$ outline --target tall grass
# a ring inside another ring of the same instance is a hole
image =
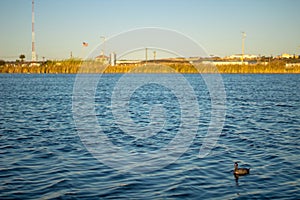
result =
[[[8,64],[0,66],[0,73],[60,73],[64,74],[87,73],[177,73],[230,73],[234,74],[241,73],[300,73],[300,66],[286,67],[284,62],[280,61],[273,61],[266,65],[261,64],[249,65],[223,65],[217,66],[200,64],[195,64],[193,65],[187,62],[179,63],[166,62],[162,63],[151,63],[146,65],[145,63],[135,64],[131,64],[111,66],[104,65],[100,63],[91,60],[87,61],[83,61],[79,59],[67,59],[69,60],[57,61],[48,61],[40,65],[40,66],[21,63],[15,64]]]

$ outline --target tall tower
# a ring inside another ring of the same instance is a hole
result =
[[[35,44],[35,39],[34,24],[34,0],[32,0],[32,61],[35,62],[36,60]]]
[[[245,46],[245,42],[246,34],[245,32],[242,32],[242,51],[241,60],[242,64],[244,60],[244,56],[245,52],[244,50]]]

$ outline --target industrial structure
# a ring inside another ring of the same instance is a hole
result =
[[[35,22],[34,15],[34,0],[32,0],[32,57],[31,61],[34,62],[36,62],[37,61],[35,47],[35,38],[34,23]]]
[[[241,60],[242,64],[244,61],[245,47],[245,43],[246,33],[244,32],[242,32],[242,51]]]

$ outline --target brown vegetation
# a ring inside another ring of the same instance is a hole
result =
[[[286,67],[285,63],[279,60],[277,62],[276,60],[271,62],[266,65],[260,64],[238,65],[222,65],[218,66],[210,65],[206,65],[199,63],[193,65],[187,62],[178,63],[169,62],[159,63],[151,63],[147,64],[143,63],[135,64],[128,64],[112,66],[107,66],[95,61],[84,61],[73,59],[61,61],[48,61],[40,65],[21,63],[7,64],[0,66],[0,73],[63,73],[61,74],[70,73],[131,73],[300,73],[300,66]]]

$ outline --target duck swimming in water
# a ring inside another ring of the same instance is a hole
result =
[[[250,170],[249,168],[238,168],[238,164],[239,163],[235,162],[234,167],[234,175],[244,175],[249,174]]]

